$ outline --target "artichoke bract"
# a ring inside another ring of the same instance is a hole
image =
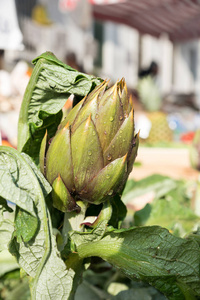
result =
[[[50,143],[48,150],[47,134],[43,140],[40,152],[40,165],[42,171],[53,188],[53,206],[64,212],[77,209],[77,201],[86,201],[97,205],[107,200],[111,197],[122,192],[128,177],[132,169],[137,153],[139,139],[138,135],[134,135],[134,120],[133,99],[128,97],[127,87],[124,78],[108,89],[108,81],[105,81],[98,86],[75,106],[60,125],[56,134]]]

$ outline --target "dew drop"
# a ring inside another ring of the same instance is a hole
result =
[[[88,154],[90,157],[92,154],[92,153],[89,149]]]
[[[107,156],[107,160],[109,160],[109,162],[112,158],[110,154]]]
[[[95,136],[95,131],[94,132],[93,130],[92,135]]]
[[[113,190],[110,190],[108,193],[109,197],[110,196],[113,194]]]
[[[97,115],[96,113],[95,118],[98,119],[99,117],[98,113]]]
[[[111,116],[110,119],[111,122],[115,119]]]
[[[110,177],[109,173],[108,175],[107,173],[106,178],[109,179]]]
[[[122,132],[124,131],[120,130],[120,134],[124,133]]]
[[[112,148],[115,148],[115,145],[112,145]]]
[[[123,116],[120,116],[120,120],[123,120]]]

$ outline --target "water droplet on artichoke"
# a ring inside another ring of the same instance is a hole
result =
[[[89,149],[88,154],[90,157],[92,154],[92,153]]]
[[[112,158],[110,154],[107,156],[107,160],[109,160],[109,162]]]
[[[110,190],[108,193],[109,197],[110,196],[113,194],[113,190]]]
[[[111,116],[110,119],[111,122],[115,119]]]

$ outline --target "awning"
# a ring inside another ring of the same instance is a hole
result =
[[[159,37],[162,33],[166,33],[172,41],[183,41],[200,37],[200,0],[114,0],[89,0],[92,4],[93,15],[95,19],[115,22],[128,25],[136,29],[143,34],[147,33],[156,37]]]

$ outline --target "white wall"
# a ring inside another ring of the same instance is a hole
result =
[[[123,78],[124,76],[128,86],[133,88],[137,84],[138,62],[138,40],[139,36],[137,31],[127,26],[123,25],[120,26],[110,22],[105,23],[105,31],[103,49],[103,60],[102,73],[104,77],[110,78],[114,81]]]
[[[115,81],[124,76],[129,87],[133,88],[137,86],[138,76],[138,68],[139,34],[137,30],[124,25],[119,25],[109,22],[107,22],[104,29],[105,31],[103,49],[103,60],[102,75]],[[163,94],[167,93],[171,90],[172,76],[172,68],[173,46],[167,37],[163,36],[159,39],[153,37],[149,35],[143,35],[141,42],[141,67],[145,68],[148,67],[153,60],[157,62],[159,66],[159,82],[161,91]]]
[[[149,66],[152,61],[156,61],[159,66],[159,84],[161,92],[164,95],[171,92],[180,93],[197,93],[200,104],[200,40],[190,41],[183,43],[174,44],[168,39],[167,35],[163,35],[159,38],[155,38],[149,35],[143,35],[141,39],[141,67],[145,68]],[[139,37],[138,31],[124,25],[118,25],[114,23],[108,22],[105,25],[105,32],[103,48],[103,60],[102,75],[115,81],[124,76],[129,87],[134,88],[137,84],[138,65]],[[196,76],[194,79],[194,69],[192,73],[191,58],[191,50],[195,53],[196,57],[193,62],[193,68],[196,64]]]
[[[195,79],[192,72],[191,68],[190,59],[190,54],[193,49],[195,51],[197,46],[197,42],[195,41],[196,42],[191,42],[176,44],[175,47],[175,51],[174,72],[174,90],[181,93],[191,93],[195,91],[195,81],[197,78]]]

